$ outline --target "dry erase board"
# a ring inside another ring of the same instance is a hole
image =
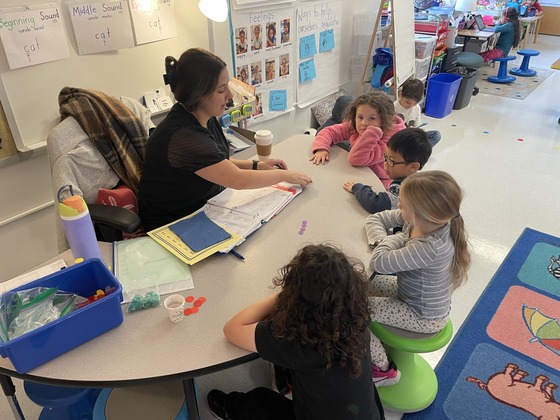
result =
[[[412,1],[393,0],[392,3],[393,13],[392,17],[393,21],[395,38],[394,41],[394,56],[395,72],[397,79],[395,84],[397,88],[409,78],[415,74],[415,55],[414,32],[414,10],[412,6]]]
[[[69,58],[32,66],[10,70],[3,46],[0,44],[0,98],[15,142],[19,150],[35,149],[38,145],[43,145],[49,132],[59,121],[57,97],[62,87],[67,86],[96,89],[115,96],[127,96],[140,99],[145,92],[153,91],[163,86],[164,58],[168,55],[178,56],[189,47],[209,47],[207,20],[198,9],[198,1],[174,0],[177,36],[160,41],[143,44],[139,46],[100,53],[79,55],[66,2],[57,2],[62,14],[69,52]],[[8,5],[0,7],[45,4],[46,0],[12,0]]]

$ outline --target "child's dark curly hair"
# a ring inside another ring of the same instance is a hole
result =
[[[387,134],[391,130],[395,113],[394,105],[393,102],[388,95],[383,92],[378,91],[374,91],[370,93],[358,96],[348,107],[344,113],[343,120],[347,121],[353,130],[357,131],[355,123],[358,105],[369,105],[377,111],[381,120],[381,124],[380,127],[384,134]]]
[[[282,287],[271,314],[274,335],[278,338],[288,340],[298,340],[303,344],[308,344],[316,347],[317,351],[327,359],[327,369],[336,362],[343,366],[351,362],[353,376],[358,377],[362,369],[361,360],[368,350],[366,334],[369,318],[367,295],[368,284],[363,264],[357,260],[350,259],[334,246],[327,244],[304,246],[291,261],[279,271],[280,275],[273,280],[274,285]]]

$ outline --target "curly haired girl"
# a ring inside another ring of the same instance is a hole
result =
[[[292,375],[293,401],[267,388],[257,388],[247,393],[234,392],[227,394],[218,390],[210,391],[207,398],[209,407],[213,413],[224,419],[337,419],[383,419],[383,410],[371,378],[371,365],[368,348],[368,323],[367,282],[362,264],[347,258],[341,251],[330,245],[307,245],[280,271],[280,276],[273,280],[274,285],[281,287],[281,291],[250,306],[233,317],[224,327],[224,333],[230,342],[249,351],[257,352],[264,359],[288,369]]]

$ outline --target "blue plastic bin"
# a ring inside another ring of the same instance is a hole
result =
[[[61,318],[29,332],[6,343],[0,343],[0,355],[4,358],[8,357],[17,372],[23,374],[96,337],[119,325],[123,322],[123,315],[121,307],[122,297],[122,288],[119,282],[100,259],[89,259],[85,261],[14,289],[16,291],[40,287],[57,287],[61,290],[72,292],[84,297],[94,296],[98,289],[105,290],[106,286],[115,287],[116,291],[73,312]]]
[[[454,74],[440,73],[428,78],[428,84],[426,98],[425,114],[431,117],[442,118],[451,113],[461,82],[462,76]]]

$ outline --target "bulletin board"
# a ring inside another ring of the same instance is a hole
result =
[[[231,13],[231,26],[230,31],[234,73],[236,77],[255,87],[258,100],[256,112],[249,121],[249,126],[280,115],[293,109],[295,105],[304,107],[338,90],[340,83],[341,17],[341,1],[329,2],[306,2],[287,8],[285,2],[244,2],[240,8],[235,1]],[[259,28],[261,47],[255,48],[255,28]],[[272,26],[272,42],[267,42],[269,31]]]
[[[167,55],[178,56],[189,47],[209,47],[208,20],[201,14],[195,1],[163,0],[152,0],[161,5],[174,3],[173,17],[176,29],[169,24],[159,28],[163,18],[149,20],[149,14],[143,23],[139,20],[133,20],[133,30],[139,41],[132,47],[115,49],[108,51],[80,54],[77,43],[68,6],[65,0],[58,0],[55,4],[59,11],[64,31],[64,41],[69,55],[56,60],[14,69],[10,68],[3,44],[0,44],[0,101],[3,105],[7,120],[17,148],[22,151],[31,150],[44,146],[48,134],[60,120],[57,100],[60,90],[65,86],[97,89],[114,96],[126,96],[139,99],[146,93],[163,87],[164,60]],[[2,3],[0,7],[33,5],[40,6],[49,2],[42,0],[12,0],[11,4]],[[167,34],[156,41],[150,34],[151,28]],[[114,3],[120,0],[103,1],[90,0],[90,3]],[[146,24],[145,30],[134,26]],[[132,0],[124,0],[126,4],[136,3]],[[78,2],[88,6],[88,0]]]
[[[231,18],[233,30],[234,72],[236,78],[250,85],[255,88],[256,103],[251,119],[251,123],[259,123],[293,109],[294,105],[294,76],[297,72],[294,60],[293,47],[294,42],[292,29],[294,20],[293,8],[282,7],[272,10],[263,10],[256,8],[249,10],[238,10]]]

